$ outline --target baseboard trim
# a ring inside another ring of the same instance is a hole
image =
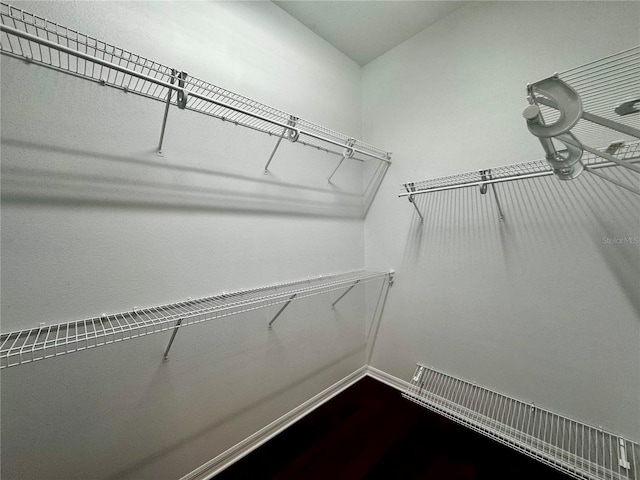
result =
[[[383,371],[367,365],[366,370],[366,375],[385,384],[394,388],[402,392],[406,391],[410,385],[410,383],[404,380],[398,378]]]
[[[183,477],[179,480],[209,480],[220,472],[245,456],[273,437],[317,408],[359,380],[369,374],[368,367],[363,366],[310,399],[279,418],[247,438]],[[383,371],[375,370],[377,375]]]

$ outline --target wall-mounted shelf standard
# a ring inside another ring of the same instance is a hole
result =
[[[536,82],[527,86],[529,104],[523,112],[529,131],[538,138],[546,154],[546,160],[553,169],[553,173],[561,180],[570,180],[576,178],[584,171],[591,171],[580,161],[584,151],[598,156],[640,175],[640,166],[621,161],[609,152],[618,144],[630,139],[640,139],[640,45],[621,52]],[[639,194],[636,187],[621,182],[601,173],[596,173],[599,177]],[[559,152],[556,145],[563,145],[565,150]],[[605,146],[605,148],[595,148],[588,145]]]
[[[421,219],[423,219],[423,215],[415,204],[415,196],[439,191],[479,186],[480,193],[485,193],[487,185],[491,185],[502,218],[502,211],[494,185],[500,183],[552,175],[554,174],[553,167],[545,160],[536,160],[534,161],[448,176],[419,181],[403,183],[399,197],[407,197],[416,209]],[[640,142],[636,141],[625,144],[617,145],[611,155],[619,161],[623,161],[634,165],[640,163]],[[600,169],[618,167],[618,163],[612,162],[592,153],[583,154],[581,161],[586,170],[596,175]],[[618,185],[636,194],[640,194],[640,190],[625,184]]]
[[[341,157],[339,165],[346,159],[360,160],[375,159],[386,165],[390,164],[390,153],[351,137],[250,99],[194,77],[177,68],[171,68],[4,3],[0,2],[0,51],[4,54],[94,82],[165,103],[166,107],[161,129],[158,153],[161,154],[170,105],[189,110],[278,137],[278,141],[265,167],[265,174],[282,139],[312,147]]]
[[[529,403],[496,392],[486,388],[418,364],[415,370],[409,386],[403,396],[412,401],[574,477],[585,480],[640,480],[640,445],[622,437],[554,413]]]
[[[164,331],[174,330],[164,356],[165,362],[178,328],[206,321],[281,304],[288,305],[291,301],[344,289],[349,289],[353,286],[387,278],[391,281],[393,272],[359,270],[345,273],[313,278],[287,283],[229,293],[148,308],[134,309],[130,311],[52,325],[47,325],[0,334],[0,368],[10,367],[58,356]],[[269,328],[284,309],[283,307],[269,323]]]

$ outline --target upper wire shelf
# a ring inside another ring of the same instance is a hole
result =
[[[404,183],[401,187],[400,197],[410,196],[444,190],[486,185],[530,178],[553,175],[553,168],[543,159],[493,168],[489,169],[464,173],[424,180]],[[614,154],[616,158],[633,163],[640,163],[640,142],[636,141],[620,146]],[[614,167],[618,165],[594,154],[588,153],[582,157],[582,162],[589,167],[596,170],[602,168]]]
[[[371,158],[389,164],[391,154],[370,144],[250,99],[197,78],[177,69],[166,66],[159,63],[0,1],[0,50],[3,54],[15,57],[101,84],[167,103],[158,152],[160,153],[169,104],[210,116],[268,134],[279,136],[278,145],[283,138],[330,153],[362,161]]]
[[[178,328],[198,323],[280,304],[285,304],[269,323],[269,328],[291,301],[348,288],[332,305],[333,306],[356,285],[392,277],[393,272],[358,270],[345,273],[323,276],[218,295],[148,308],[136,308],[130,311],[50,325],[46,325],[0,334],[0,368],[15,366],[151,334],[173,329],[173,334],[165,355],[165,361]]]
[[[399,197],[408,197],[423,222],[424,218],[414,201],[415,195],[450,189],[478,186],[483,195],[491,185],[500,217],[504,219],[495,184],[510,181],[552,175],[562,180],[571,180],[586,172],[640,196],[639,171],[640,152],[638,141],[640,137],[640,45],[552,76],[527,86],[529,104],[523,112],[529,131],[538,138],[546,154],[545,159],[420,181],[403,183]],[[616,167],[616,173],[627,172],[623,179],[605,174],[600,169]]]

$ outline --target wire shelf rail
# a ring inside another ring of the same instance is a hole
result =
[[[531,403],[527,403],[422,365],[418,363],[411,381],[403,396],[410,400],[567,474],[580,480],[640,480],[640,445],[622,437],[551,412]]]
[[[553,168],[543,159],[499,167],[424,180],[404,183],[398,197],[412,196],[444,190],[486,185],[530,178],[553,175]],[[636,141],[623,145],[616,151],[615,156],[620,160],[632,163],[640,163],[640,142]],[[617,164],[590,153],[583,155],[582,161],[587,168],[596,170],[602,168],[616,167]]]
[[[357,160],[375,159],[390,164],[390,153],[367,143],[253,100],[159,63],[0,1],[0,51],[4,54],[107,86],[166,103],[158,153],[161,152],[169,105],[213,117],[271,135],[279,136],[278,143],[265,168],[265,172],[282,138],[340,156]]]
[[[177,329],[199,323],[281,304],[288,305],[291,301],[322,294],[386,278],[391,278],[392,272],[358,270],[353,271],[229,293],[148,308],[134,309],[130,311],[63,323],[42,326],[4,333],[0,334],[0,369],[19,365],[93,348],[168,330],[175,330],[165,354],[165,361]],[[283,307],[269,323],[269,328],[282,311]]]

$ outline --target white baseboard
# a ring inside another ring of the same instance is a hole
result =
[[[363,366],[310,399],[263,428],[257,432],[181,478],[181,480],[209,480],[221,471],[242,458],[279,433],[311,412],[368,374],[368,366]]]
[[[402,392],[406,391],[410,385],[410,383],[404,380],[398,378],[387,373],[383,371],[367,365],[366,370],[366,375],[371,377],[377,380]]]

